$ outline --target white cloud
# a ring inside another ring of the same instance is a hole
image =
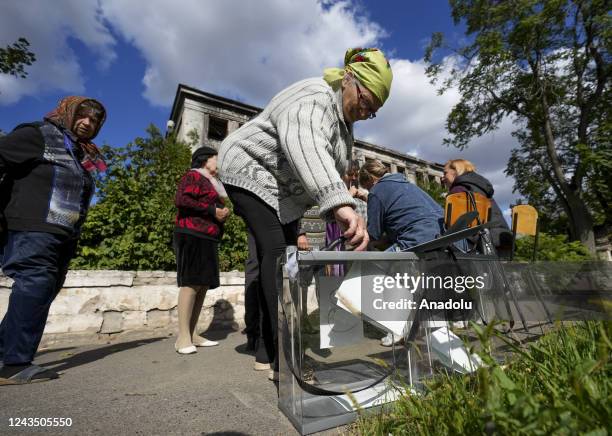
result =
[[[321,76],[323,68],[340,64],[347,47],[372,44],[384,34],[378,25],[362,20],[347,0],[323,6],[314,0],[295,2],[279,0],[262,0],[255,2],[236,0],[203,2],[196,0],[187,0],[177,3],[160,0],[148,1],[145,8],[141,2],[127,2],[120,0],[102,0],[101,4],[105,17],[116,31],[138,48],[145,57],[147,65],[144,80],[146,98],[155,105],[168,106],[172,102],[178,83],[183,83],[215,93],[243,100],[252,104],[262,105],[275,93],[290,83],[309,76]]]
[[[18,2],[5,2],[0,20],[0,41],[12,42],[22,35],[28,38],[38,59],[30,68],[27,81],[0,74],[0,105],[8,105],[27,95],[35,95],[51,90],[79,93],[84,91],[83,67],[68,43],[69,38],[77,39],[96,55],[98,68],[106,68],[116,59],[114,34],[136,47],[145,60],[144,97],[153,105],[167,107],[171,106],[178,82],[262,107],[277,92],[294,81],[313,76],[320,76],[325,67],[340,65],[346,47],[378,45],[385,41],[385,31],[381,26],[366,19],[363,11],[350,0],[333,2],[270,0],[248,1],[236,0],[216,1],[186,0],[171,2],[164,0],[136,1],[114,0],[65,0],[53,2],[22,0]],[[357,137],[443,164],[447,159],[461,156],[474,162],[481,173],[490,179],[495,187],[497,200],[503,208],[515,197],[511,192],[513,182],[502,175],[514,141],[510,134],[512,127],[510,120],[503,121],[498,131],[475,140],[464,152],[442,145],[447,114],[460,97],[455,88],[440,97],[425,75],[425,63],[421,60],[392,59],[394,82],[390,98],[374,120],[361,123],[356,128]]]
[[[395,59],[390,62],[393,68],[394,78],[390,97],[375,119],[358,123],[355,128],[357,136],[371,142],[389,147],[434,162],[443,163],[450,159],[459,158],[468,159],[476,165],[478,172],[489,179],[495,188],[495,198],[503,210],[519,196],[512,193],[513,179],[507,177],[504,173],[511,149],[517,145],[511,134],[514,127],[510,118],[504,119],[497,130],[479,138],[474,139],[464,151],[443,145],[443,140],[447,135],[445,124],[448,113],[459,100],[460,96],[457,89],[451,89],[442,95],[438,95],[436,86],[430,84],[425,72],[426,65],[422,60],[412,61],[401,59]]]
[[[444,123],[449,110],[459,99],[458,93],[452,90],[441,96],[437,96],[435,87],[430,84],[425,72],[426,65],[421,61],[412,61],[394,58],[391,62],[394,76],[390,97],[378,114],[376,119],[360,123],[356,126],[357,133],[366,140],[377,143],[386,144],[396,149],[418,155],[429,160],[444,159],[440,158],[442,149],[440,145],[444,134]]]
[[[68,44],[68,38],[72,37],[79,40],[98,56],[98,67],[105,68],[114,60],[115,55],[112,49],[115,40],[100,20],[97,0],[67,0],[52,2],[43,2],[32,0],[21,0],[17,2],[3,2],[0,23],[0,42],[5,46],[14,42],[20,37],[25,37],[30,43],[30,50],[36,54],[36,63],[26,68],[29,77],[25,80],[0,73],[0,106],[16,102],[26,95],[37,95],[53,90],[77,93],[84,91],[84,84],[81,67],[75,54]]]

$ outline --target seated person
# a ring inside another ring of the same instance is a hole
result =
[[[494,191],[493,187],[489,180],[477,173],[475,167],[470,161],[463,159],[455,159],[447,161],[444,167],[444,174],[442,181],[448,189],[450,194],[461,192],[475,192],[484,195],[491,200],[491,215],[489,228],[491,236],[492,242],[500,256],[509,257],[512,247],[512,234],[500,208],[493,197]]]
[[[443,232],[443,209],[426,193],[418,187],[407,180],[403,174],[390,174],[388,168],[378,160],[365,162],[359,173],[359,184],[370,192],[367,196],[367,229],[371,241],[379,242],[383,240],[383,234],[387,235],[388,241],[392,244],[386,251],[408,251],[415,246],[434,239]]]
[[[359,184],[369,192],[365,198],[367,202],[367,230],[370,236],[371,244],[378,249],[384,243],[385,235],[388,242],[392,244],[385,251],[408,251],[415,246],[434,239],[443,232],[443,209],[426,193],[418,187],[406,180],[405,176],[399,173],[391,174],[388,168],[378,160],[365,162],[359,173]],[[381,340],[381,345],[388,346],[401,341],[402,337],[395,337],[390,333]]]

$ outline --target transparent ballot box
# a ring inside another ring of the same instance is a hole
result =
[[[356,419],[360,411],[373,411],[393,402],[401,395],[409,395],[419,391],[424,380],[441,370],[467,373],[475,370],[481,363],[477,356],[470,353],[462,341],[450,328],[449,319],[465,320],[473,315],[474,310],[465,310],[457,306],[436,317],[436,311],[417,309],[429,293],[439,300],[446,298],[443,292],[413,291],[415,280],[422,280],[426,275],[439,273],[413,253],[325,251],[297,252],[295,247],[289,247],[283,261],[283,284],[279,302],[279,407],[301,434],[308,434],[350,423]],[[462,299],[478,306],[468,291]],[[380,341],[389,335],[386,347]]]

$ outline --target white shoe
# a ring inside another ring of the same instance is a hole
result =
[[[270,370],[268,375],[268,379],[272,381],[277,382],[279,381],[279,372],[277,371]]]
[[[381,339],[381,345],[386,347],[390,347],[395,344],[399,344],[402,340],[402,336],[395,336],[391,334],[393,333],[388,333],[385,337]]]
[[[194,342],[194,345],[197,347],[211,347],[219,345],[219,344],[217,341],[205,340],[201,342]]]
[[[271,368],[269,363],[265,363],[255,362],[254,366],[254,370],[257,371],[270,370]]]
[[[193,345],[190,346],[182,348],[175,347],[176,352],[180,354],[184,354],[184,355],[197,353],[197,350],[195,346]]]

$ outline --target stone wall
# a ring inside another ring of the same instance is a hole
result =
[[[154,271],[69,271],[63,288],[51,307],[41,346],[55,346],[68,343],[81,344],[112,341],[130,336],[149,337],[171,334],[175,331],[177,323],[177,311],[178,289],[176,285],[176,272]],[[209,290],[206,296],[199,323],[199,332],[212,328],[230,328],[236,330],[244,327],[244,273],[235,271],[220,274],[221,287]],[[6,313],[12,280],[0,274],[0,319]]]

